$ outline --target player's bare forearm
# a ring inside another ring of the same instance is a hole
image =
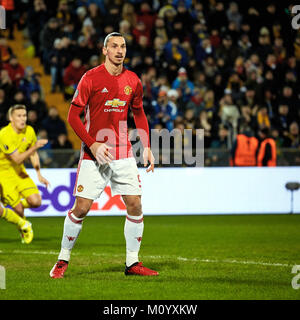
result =
[[[33,167],[36,171],[38,175],[40,172],[40,161],[39,156],[36,150],[30,157],[30,160]]]
[[[13,153],[10,155],[10,159],[14,162],[19,165],[21,164],[27,159],[35,152],[40,148],[45,145],[48,141],[47,139],[40,139],[32,146],[24,152],[21,153],[17,150]]]
[[[13,154],[10,155],[11,160],[15,162],[15,163],[19,165],[21,164],[27,159],[32,156],[33,153],[37,151],[36,150],[35,146],[33,146],[24,152],[20,153],[19,152],[17,149]]]
[[[34,169],[36,170],[37,176],[39,181],[47,187],[50,185],[50,184],[47,179],[46,179],[41,175],[40,166],[40,160],[39,156],[37,152],[35,152],[30,156],[30,160]]]

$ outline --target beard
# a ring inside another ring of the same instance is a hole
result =
[[[119,55],[113,55],[115,56],[110,55],[112,56],[107,56],[108,60],[109,58],[110,63],[111,63],[116,66],[124,65],[123,64],[124,60],[124,56],[123,55],[117,56]]]
[[[114,57],[114,61],[112,61],[115,65],[120,66],[118,65],[123,65],[124,59],[123,57]]]

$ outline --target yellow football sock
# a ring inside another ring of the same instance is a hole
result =
[[[3,208],[4,210],[1,217],[7,221],[11,223],[15,224],[19,227],[22,227],[26,222],[26,220],[22,218],[12,210],[8,208]]]
[[[25,208],[30,208],[30,206],[26,199],[23,199],[22,198],[21,203],[24,209]]]

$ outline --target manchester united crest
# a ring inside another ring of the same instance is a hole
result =
[[[124,93],[127,95],[130,95],[132,92],[132,88],[130,86],[126,86],[124,89]]]
[[[78,193],[79,192],[82,192],[84,188],[82,185],[79,185],[77,188]]]

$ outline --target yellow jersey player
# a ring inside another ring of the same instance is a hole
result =
[[[24,218],[24,208],[34,208],[41,206],[41,197],[37,187],[25,170],[24,161],[29,158],[33,167],[37,173],[38,180],[48,187],[49,183],[41,174],[40,169],[40,162],[37,150],[45,145],[49,141],[46,139],[37,140],[33,127],[26,125],[27,116],[26,107],[23,105],[13,105],[8,112],[10,123],[0,130],[0,200],[5,206],[9,205],[14,211],[8,208],[2,208],[0,205],[0,216],[6,220],[17,225],[22,235],[22,242],[27,244],[31,242],[33,238],[33,233],[31,223]]]

